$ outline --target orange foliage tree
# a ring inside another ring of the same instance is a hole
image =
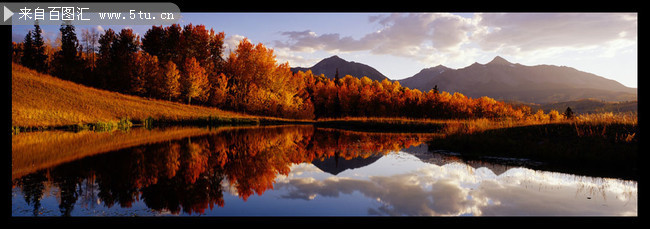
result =
[[[529,107],[523,106],[515,107],[488,97],[470,98],[458,92],[451,93],[434,89],[427,92],[404,87],[397,81],[384,80],[374,81],[367,77],[347,75],[341,78],[330,79],[322,75],[314,75],[311,71],[292,73],[288,63],[277,63],[273,50],[260,43],[255,45],[245,38],[224,60],[224,32],[217,32],[202,25],[189,24],[184,26],[174,24],[168,27],[153,26],[145,33],[141,43],[139,36],[130,29],[123,29],[117,34],[109,28],[98,40],[100,46],[95,75],[89,84],[120,92],[168,100],[181,99],[199,104],[253,114],[278,117],[308,119],[316,118],[363,117],[390,117],[448,119],[463,119],[480,118],[499,119],[560,120],[556,113],[549,115],[531,112]],[[15,44],[16,55],[25,55],[25,44]],[[69,45],[72,53],[77,53],[74,45]],[[70,37],[69,42],[73,44],[75,40]],[[74,34],[72,27],[71,32],[62,34]]]
[[[162,98],[168,98],[170,101],[180,95],[180,85],[179,80],[180,76],[180,72],[177,68],[176,64],[172,61],[168,61],[162,68],[163,72],[160,79],[157,83],[157,91]]]
[[[314,115],[318,118],[355,117],[393,117],[416,118],[445,119],[465,119],[478,118],[501,119],[522,119],[530,112],[528,107],[522,106],[515,108],[508,104],[486,97],[475,99],[458,92],[451,94],[447,92],[439,92],[433,89],[427,92],[422,92],[416,89],[411,89],[401,86],[398,81],[392,82],[388,80],[378,81],[373,81],[366,77],[358,78],[348,75],[338,80],[315,76],[310,71],[296,73],[296,75],[302,75],[314,78],[313,83],[306,85],[311,93],[310,97],[314,105]]]
[[[288,63],[277,64],[272,49],[268,49],[261,43],[254,45],[245,39],[240,42],[235,51],[230,53],[229,57],[225,64],[224,70],[228,79],[228,85],[230,85],[232,98],[231,108],[240,111],[256,114],[294,118],[304,118],[311,115],[301,111],[307,109],[304,104],[306,104],[298,95],[302,88],[301,79],[295,77],[290,70]]]
[[[184,64],[184,70],[180,78],[180,83],[182,96],[186,97],[189,105],[191,103],[191,99],[195,98],[200,101],[205,100],[207,95],[209,85],[207,75],[204,69],[200,66],[198,61],[193,57],[186,60]]]

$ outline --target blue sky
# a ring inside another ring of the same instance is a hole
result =
[[[637,87],[638,52],[637,13],[461,13],[281,13],[183,13],[180,24],[202,24],[226,34],[226,50],[234,49],[238,41],[245,37],[254,43],[262,43],[275,51],[277,61],[288,62],[292,66],[310,67],[322,59],[336,54],[344,59],[370,65],[391,79],[400,79],[414,75],[422,69],[441,64],[451,68],[463,68],[475,62],[486,63],[498,55],[512,62],[527,65],[548,64],[571,67],[618,81],[629,87]],[[20,41],[32,26],[13,26],[13,41]],[[56,39],[59,26],[44,26],[45,35],[52,40]],[[142,36],[150,26],[129,26]],[[94,26],[100,30],[110,28],[119,31],[122,26]],[[78,33],[84,27],[78,26]]]

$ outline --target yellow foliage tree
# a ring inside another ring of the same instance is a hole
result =
[[[197,98],[200,102],[206,99],[209,86],[207,75],[204,69],[200,66],[198,61],[193,57],[186,60],[183,67],[184,71],[180,79],[181,92],[188,100],[188,104],[190,104],[192,98]]]
[[[296,111],[301,108],[302,101],[296,101],[296,97],[300,98],[298,94],[304,86],[300,79],[294,76],[287,63],[277,64],[272,49],[268,49],[261,43],[254,45],[247,39],[243,39],[237,47],[236,52],[231,52],[228,59],[225,64],[225,71],[228,78],[228,83],[231,88],[234,104],[231,104],[236,110],[265,115],[289,117],[291,114],[304,113]]]
[[[173,61],[168,61],[164,66],[164,74],[162,74],[161,81],[158,82],[158,88],[160,95],[164,98],[168,98],[170,101],[180,95],[180,86],[179,79],[181,75],[179,69],[178,71],[177,66]]]

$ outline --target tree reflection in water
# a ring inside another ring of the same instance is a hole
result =
[[[224,187],[230,187],[244,202],[253,194],[261,195],[267,190],[272,189],[277,175],[288,175],[293,164],[325,160],[329,158],[343,159],[366,158],[418,145],[429,139],[427,134],[400,134],[366,133],[317,128],[309,125],[294,126],[235,128],[213,132],[205,135],[188,137],[131,147],[84,158],[35,172],[13,179],[13,185],[21,188],[26,203],[34,208],[33,215],[39,215],[40,201],[45,189],[46,183],[59,189],[59,208],[62,216],[69,216],[79,198],[96,192],[97,198],[108,208],[117,205],[128,208],[135,202],[143,201],[149,209],[161,212],[201,214],[207,209],[213,209],[215,205],[221,207],[225,205],[223,195]],[[43,148],[56,148],[57,146],[39,146]]]

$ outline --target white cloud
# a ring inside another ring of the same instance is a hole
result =
[[[313,52],[317,51],[340,52],[367,51],[376,54],[385,54],[397,56],[411,57],[422,60],[438,52],[458,52],[461,45],[467,43],[472,31],[475,27],[475,20],[449,14],[390,14],[390,15],[369,16],[369,22],[378,24],[381,28],[358,39],[336,33],[320,34],[310,30],[300,31],[288,31],[281,34],[287,37],[287,41],[275,41],[276,47],[288,48],[289,50],[301,52]]]
[[[467,62],[466,58],[476,57],[480,53],[493,53],[519,57],[537,55],[546,51],[553,53],[563,49],[572,50],[600,47],[607,46],[604,56],[608,56],[637,42],[637,15],[618,13],[517,13],[499,14],[495,13],[477,14],[470,18],[444,13],[396,14],[369,16],[368,21],[381,28],[358,39],[338,33],[319,34],[311,30],[281,32],[287,39],[283,41],[275,41],[275,47],[284,48],[289,51],[311,53],[318,51],[335,52],[344,52],[367,51],[371,53],[407,57],[423,62],[430,63]]]
[[[105,32],[104,28],[100,25],[98,25],[94,28],[101,34]]]
[[[472,39],[485,50],[494,51],[499,51],[503,49],[518,50],[518,52],[528,52],[558,47],[579,48],[596,45],[602,45],[610,41],[620,39],[637,41],[637,29],[636,14],[604,13],[523,13],[491,14],[479,14],[475,16],[479,21],[478,26],[482,27],[482,32]]]
[[[319,61],[321,59],[313,58],[307,58],[301,55],[299,55],[295,52],[290,51],[288,48],[274,48],[273,50],[276,57],[277,62],[279,63],[283,63],[288,62],[290,66],[295,67],[308,67],[312,66],[315,62]]]
[[[230,51],[233,51],[234,52],[241,41],[242,40],[247,37],[245,37],[241,35],[236,34],[228,36],[224,40],[224,48],[225,52],[223,52],[227,55]]]

